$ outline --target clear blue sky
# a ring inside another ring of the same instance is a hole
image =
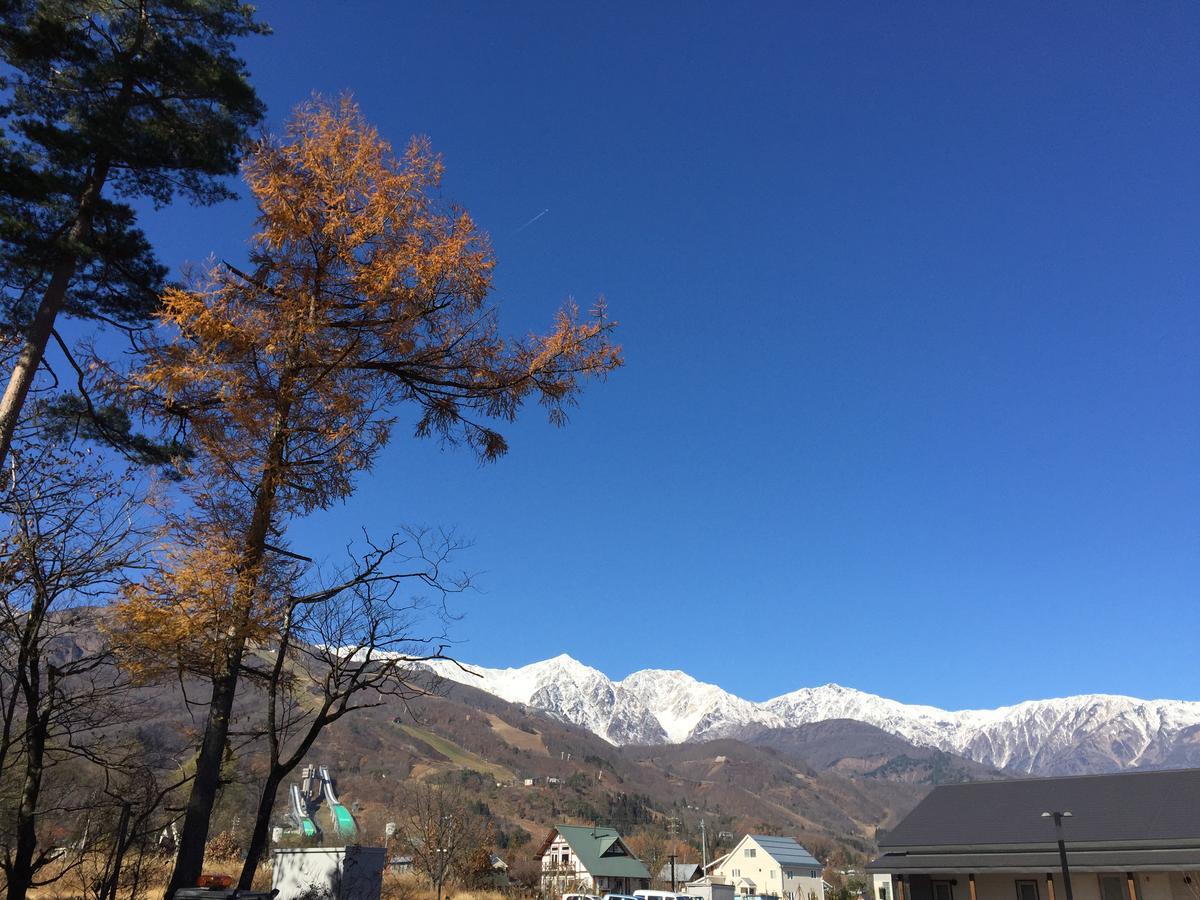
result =
[[[499,260],[496,295],[512,332],[542,326],[563,298],[607,296],[627,351],[628,367],[588,393],[565,431],[552,430],[536,408],[510,431],[511,456],[490,467],[400,433],[351,503],[294,528],[296,549],[333,557],[362,524],[381,534],[406,521],[457,527],[476,542],[462,564],[480,573],[485,592],[458,600],[460,656],[483,665],[518,665],[565,651],[617,677],[641,667],[681,668],[754,700],[829,680],[914,702],[962,708],[1089,691],[1200,698],[1200,352],[1200,8],[1193,4],[366,3],[279,2],[260,5],[276,35],[244,45],[274,127],[312,91],[354,91],[369,118],[396,143],[423,132],[446,158],[445,196],[464,204],[493,237]],[[173,207],[152,219],[152,233],[168,264],[242,252],[253,210],[230,203],[210,211]]]

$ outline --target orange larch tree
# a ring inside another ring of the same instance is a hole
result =
[[[208,674],[212,692],[168,897],[198,877],[233,706],[247,643],[267,639],[287,607],[285,529],[289,520],[350,496],[357,474],[369,469],[405,405],[418,410],[416,434],[467,446],[486,461],[500,457],[508,447],[494,424],[513,420],[527,400],[537,400],[559,425],[588,377],[603,377],[623,362],[602,306],[583,319],[571,304],[559,312],[548,334],[513,340],[500,335],[495,308],[489,301],[494,261],[489,243],[466,214],[435,199],[443,164],[422,139],[397,156],[347,97],[333,102],[318,98],[297,110],[283,139],[264,139],[249,152],[243,173],[260,211],[247,268],[216,264],[192,285],[165,293],[157,336],[142,348],[145,363],[130,376],[110,378],[111,390],[190,446],[187,509],[163,555],[162,571],[123,599],[114,637],[132,669],[154,670],[164,653]]]

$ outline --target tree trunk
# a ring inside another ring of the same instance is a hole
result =
[[[247,855],[238,884],[240,891],[251,888],[254,873],[268,845],[271,815],[276,801],[279,788],[287,777],[302,761],[327,723],[334,720],[326,717],[326,710],[322,708],[295,752],[286,760],[280,763],[273,763],[259,799],[255,823]],[[284,653],[284,646],[281,642],[280,654]]]
[[[54,267],[50,281],[36,312],[0,403],[0,468],[6,461],[24,405],[51,336],[56,318],[61,309],[78,264],[77,246],[90,236],[95,212],[109,169],[108,161],[97,161],[81,195],[73,223],[68,233],[66,248]]]
[[[203,740],[196,764],[196,773],[189,796],[179,840],[179,848],[171,878],[164,897],[170,900],[177,889],[195,886],[202,870],[210,820],[219,787],[221,766],[225,749],[244,645],[239,643],[229,655],[223,674],[213,680],[210,707]]]
[[[27,721],[25,776],[16,818],[16,829],[14,853],[7,874],[6,900],[24,900],[33,881],[37,843],[36,822],[44,764],[45,740],[49,720],[31,711]]]
[[[270,822],[278,792],[286,773],[271,772],[266,779],[259,802],[255,820],[246,857],[237,886],[239,890],[250,890],[257,867],[267,848],[270,836]]]
[[[255,492],[253,512],[246,532],[239,576],[240,611],[238,631],[232,635],[224,669],[214,681],[209,716],[179,840],[179,851],[163,900],[172,900],[175,890],[194,885],[201,874],[210,821],[220,780],[220,770],[246,643],[243,628],[254,613],[254,605],[259,586],[259,569],[264,559],[284,456],[290,400],[286,391],[281,389],[283,395],[266,451],[264,468]]]

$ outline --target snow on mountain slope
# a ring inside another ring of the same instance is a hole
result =
[[[978,759],[985,757],[994,765],[1032,773],[1078,774],[1118,770],[1136,766],[1155,766],[1165,762],[1181,733],[1200,722],[1200,703],[1168,700],[1145,700],[1115,695],[1086,695],[1052,700],[1030,701],[998,710],[959,712],[964,722],[956,741],[959,753]]]
[[[440,661],[429,664],[441,677],[483,690],[510,702],[526,704],[562,720],[586,728],[612,744],[651,744],[668,742],[667,735],[657,719],[645,706],[637,694],[614,682],[602,673],[563,654],[552,659],[517,668],[494,669],[465,665],[467,671],[452,663]]]
[[[746,700],[679,671],[643,670],[617,681],[565,655],[511,670],[467,666],[476,676],[443,662],[433,666],[443,677],[482,689],[511,702],[522,703],[589,730],[614,744],[680,743],[743,735],[756,731],[836,719],[852,719],[873,725],[915,743],[963,755],[986,765],[1035,774],[1067,774],[1121,770],[1128,767],[1164,765],[1191,753],[1200,719],[1200,702],[1140,699],[1108,695],[1090,695],[1028,702],[992,710],[947,711],[934,707],[907,704],[833,684],[798,690],[761,703]]]
[[[1027,702],[991,710],[946,711],[934,707],[910,705],[835,685],[803,689],[766,702],[763,706],[794,725],[840,717],[863,721],[919,744],[953,752],[990,766],[1035,774],[1077,774],[1165,764],[1186,729],[1200,722],[1200,702],[1140,699],[1109,695],[1089,695]]]
[[[868,723],[921,745],[954,750],[953,737],[957,730],[956,714],[935,707],[911,705],[833,684],[812,688],[803,688],[765,702],[762,706],[793,726],[838,718],[847,718]]]
[[[784,722],[763,709],[761,705],[737,697],[714,685],[701,682],[681,671],[648,669],[633,673],[618,683],[638,696],[649,710],[655,715],[672,744],[727,736],[742,726],[782,727]]]

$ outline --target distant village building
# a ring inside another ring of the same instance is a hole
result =
[[[650,873],[642,863],[634,856],[615,829],[605,827],[557,825],[546,838],[539,853],[542,867],[542,889],[545,894],[555,896],[575,892],[601,894],[608,892],[630,894],[636,890],[650,888]]]
[[[747,835],[726,855],[710,863],[706,871],[710,879],[731,885],[738,896],[776,896],[783,900],[824,900],[825,887],[821,877],[822,864],[791,837],[760,835]]]
[[[502,890],[510,886],[509,875],[509,865],[503,857],[495,853],[491,853],[489,857],[489,861],[491,868],[491,881],[492,885],[495,889]]]
[[[704,873],[699,863],[680,863],[676,862],[672,873],[672,863],[667,863],[661,868],[656,879],[666,885],[674,883],[678,888],[701,877]]]
[[[1066,900],[1053,816],[1043,818],[1043,813],[1072,813],[1061,820],[1074,900],[1200,900],[1200,769],[1168,771],[968,783],[936,787],[895,829],[879,838],[881,855],[867,867],[876,881],[876,894],[887,888],[887,900]]]
[[[716,876],[702,876],[688,883],[684,889],[687,895],[698,900],[735,900],[734,888]]]

